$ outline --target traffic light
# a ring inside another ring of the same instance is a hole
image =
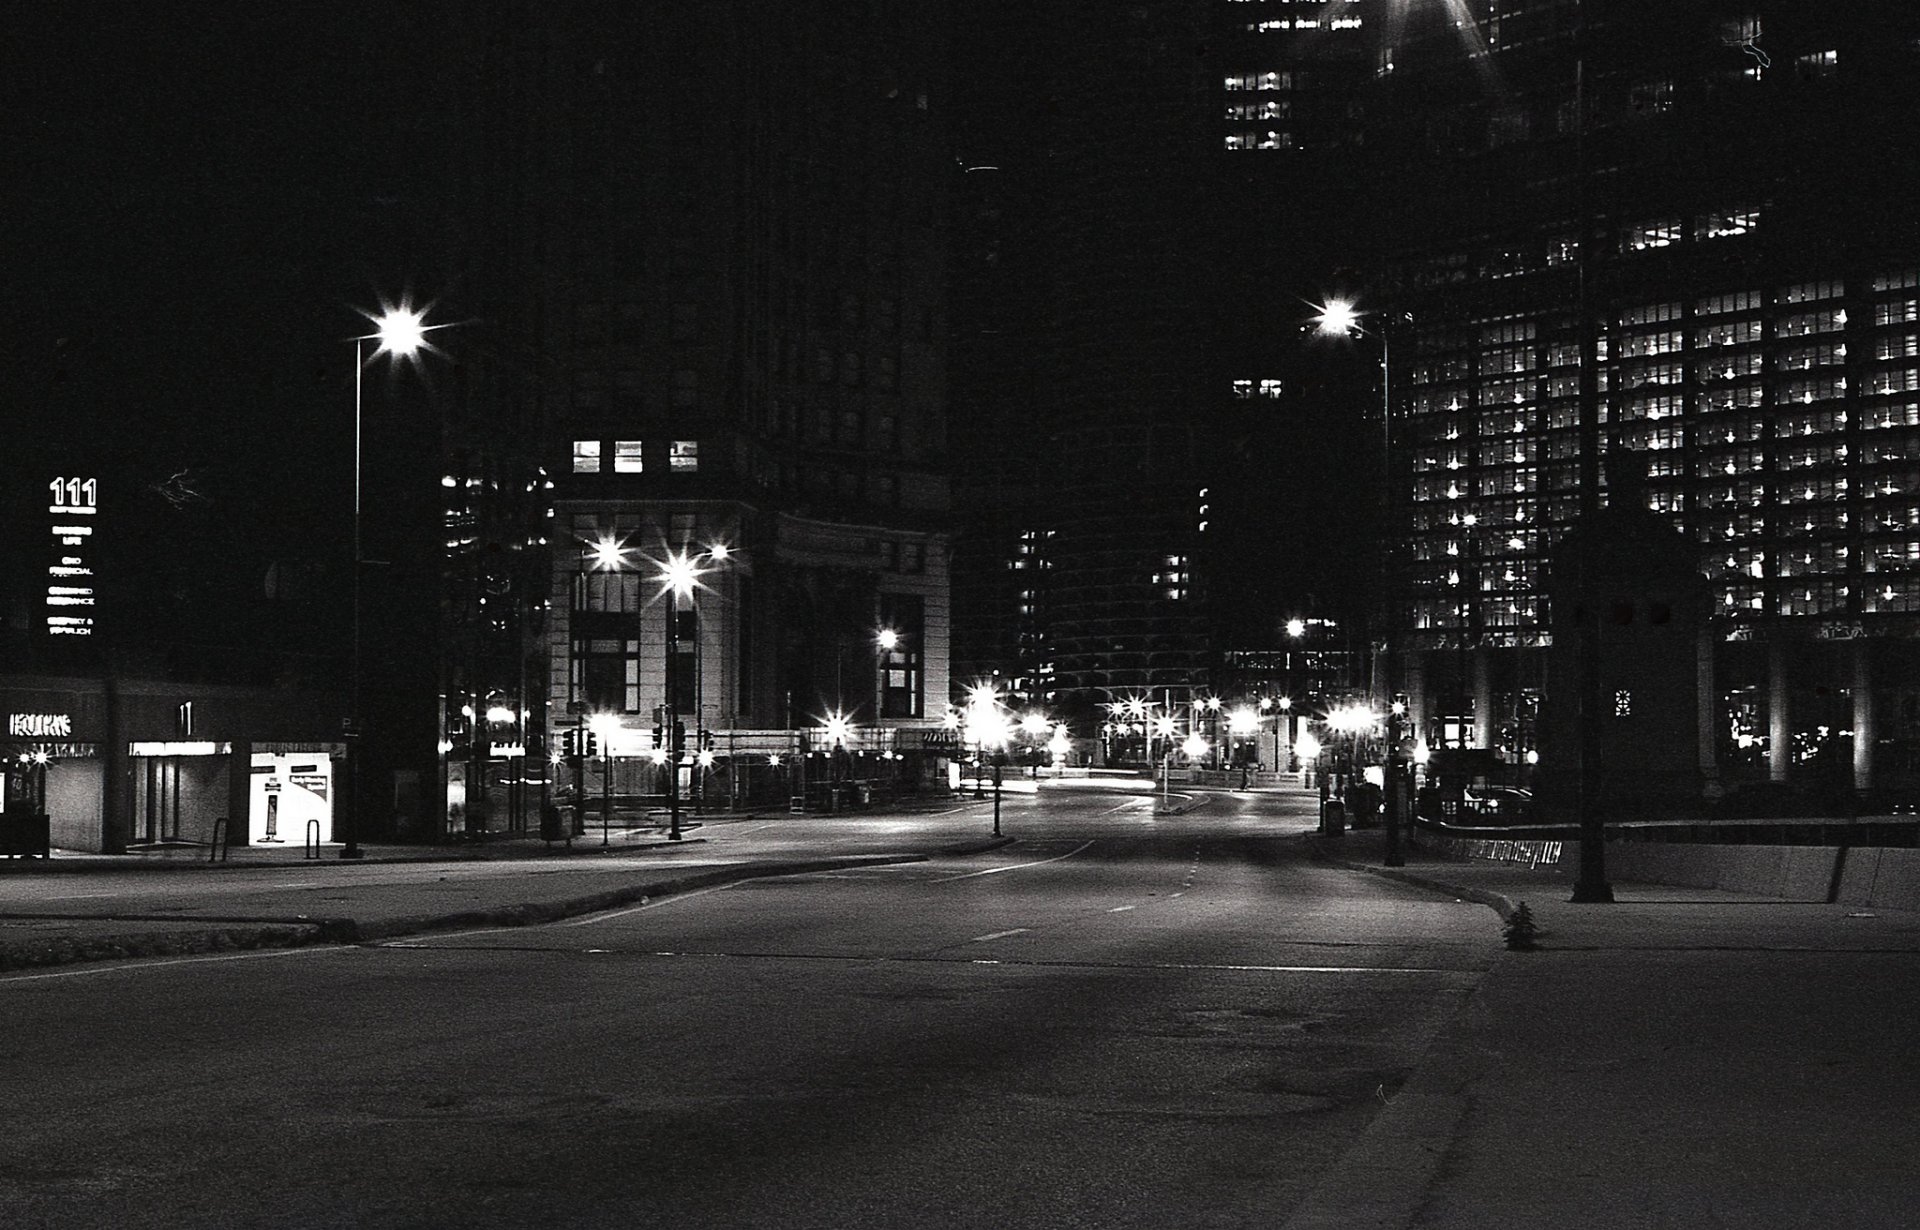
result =
[[[714,732],[709,729],[702,729],[699,735],[699,748],[703,751],[711,751],[714,747]]]
[[[676,719],[673,724],[672,735],[673,740],[672,749],[676,754],[686,747],[686,731],[684,722]]]
[[[590,758],[599,754],[599,739],[597,733],[591,730],[586,730],[582,732],[582,755]]]
[[[571,728],[562,731],[562,751],[564,756],[571,758],[579,756],[579,730]]]

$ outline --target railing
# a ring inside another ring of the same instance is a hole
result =
[[[309,819],[306,826],[305,840],[303,857],[307,859],[317,859],[321,858],[320,823],[318,819]]]

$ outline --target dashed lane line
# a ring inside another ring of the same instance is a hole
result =
[[[973,878],[1039,866],[1069,858],[1083,851],[1095,843],[1090,839],[1067,853],[1047,859],[1042,859],[1027,863],[1010,865],[944,877],[931,881],[937,883]]]

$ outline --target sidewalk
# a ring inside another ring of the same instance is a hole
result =
[[[1524,901],[1540,927],[1538,950],[1505,952],[1362,1137],[1283,1224],[1286,1230],[1477,1230],[1486,1226],[1597,1230],[1667,1230],[1672,1227],[1739,1226],[1746,1230],[1904,1230],[1920,1219],[1920,1171],[1913,1163],[1911,1117],[1920,1100],[1920,1049],[1911,1045],[1912,1022],[1920,1012],[1920,913],[1615,881],[1613,904],[1573,904],[1568,872],[1446,859],[1409,847],[1404,868],[1383,868],[1384,834],[1363,829],[1339,839],[1303,836],[1328,861],[1488,903],[1505,917]]]
[[[676,843],[654,828],[600,832],[549,845],[536,838],[503,837],[457,846],[363,845],[364,858],[343,861],[337,845],[323,848],[319,859],[306,858],[300,847],[236,850],[228,863],[209,863],[205,852],[65,857],[0,863],[0,971],[102,960],[374,940],[438,930],[536,924],[739,880],[975,853],[1011,842],[983,833],[978,808],[951,801],[943,813],[924,809],[831,815],[704,817]]]
[[[1487,904],[1506,921],[1519,903],[1526,902],[1538,929],[1538,946],[1543,949],[1656,949],[1755,948],[1821,951],[1920,950],[1920,912],[1796,901],[1702,887],[1611,881],[1615,899],[1612,905],[1571,903],[1572,873],[1551,867],[1443,857],[1403,841],[1404,867],[1385,867],[1383,829],[1348,830],[1342,838],[1306,837],[1323,860]]]

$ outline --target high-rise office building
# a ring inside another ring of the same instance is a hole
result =
[[[500,478],[539,489],[551,510],[537,534],[551,569],[527,608],[546,678],[528,687],[545,703],[530,725],[556,751],[564,731],[593,727],[616,758],[614,790],[643,790],[659,725],[684,729],[688,754],[710,745],[733,786],[767,791],[810,737],[816,752],[837,750],[834,772],[896,776],[931,767],[948,693],[947,442],[943,361],[947,151],[943,8],[929,5],[712,4],[684,11],[611,5],[547,15],[514,31],[492,96],[512,100],[517,211],[529,372],[525,381],[545,433],[537,471]],[[485,714],[448,692],[449,742],[459,742]],[[825,722],[837,716],[852,725],[821,742]]]
[[[1325,362],[1326,378],[1302,379],[1293,360],[1309,310],[1302,293],[1324,290],[1357,217],[1339,186],[1353,178],[1362,119],[1354,86],[1368,73],[1359,15],[1342,5],[1217,3],[1129,5],[1095,22],[1058,6],[979,5],[956,45],[964,82],[956,220],[954,390],[956,413],[989,428],[956,456],[959,538],[956,550],[957,659],[967,677],[999,674],[1010,691],[1070,715],[1077,736],[1093,736],[1111,704],[1138,697],[1187,706],[1220,686],[1275,688],[1275,677],[1248,664],[1283,650],[1285,616],[1314,614],[1316,628],[1342,628],[1364,592],[1342,576],[1372,512],[1353,507],[1354,433],[1324,410],[1323,383],[1347,384],[1341,360]]]
[[[1492,749],[1518,767],[1529,757],[1549,638],[1546,562],[1569,525],[1619,483],[1618,465],[1646,474],[1645,499],[1694,541],[1712,592],[1711,620],[1698,652],[1698,760],[1702,784],[1757,776],[1858,790],[1912,779],[1920,764],[1920,579],[1920,360],[1914,347],[1920,239],[1908,212],[1915,172],[1887,146],[1917,119],[1920,16],[1908,5],[1738,0],[1656,3],[1633,0],[1484,0],[1466,6],[1388,3],[1368,104],[1390,260],[1375,305],[1411,316],[1393,331],[1398,531],[1391,596],[1403,653],[1397,672],[1434,743]],[[1632,722],[1632,697],[1618,697],[1603,720]]]

